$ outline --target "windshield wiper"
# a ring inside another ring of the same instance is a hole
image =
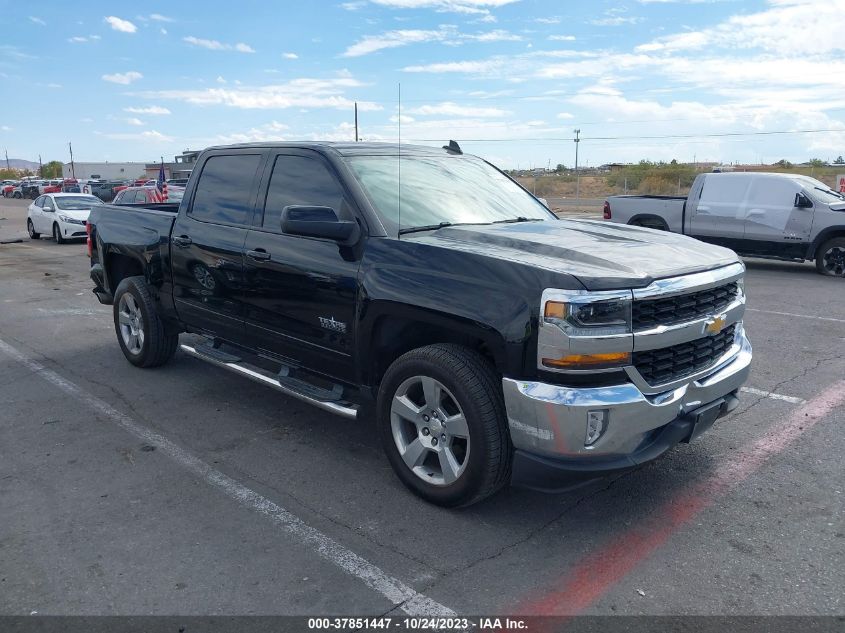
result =
[[[492,222],[492,224],[507,223],[518,223],[522,222],[543,221],[543,218],[528,218],[520,216],[519,217],[508,219],[499,220]]]
[[[399,235],[424,231],[437,230],[443,228],[456,226],[479,225],[490,224],[483,222],[469,222],[463,223],[441,222],[441,223],[429,225],[425,225],[400,229],[398,232]]]

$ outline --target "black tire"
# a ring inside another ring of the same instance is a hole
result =
[[[21,199],[22,197],[22,196],[21,192],[14,192],[12,195],[13,199]]]
[[[817,251],[816,258],[816,268],[819,273],[828,276],[845,277],[845,237],[837,237],[829,240],[820,246]]]
[[[381,382],[377,403],[377,422],[383,446],[389,461],[400,480],[412,491],[429,502],[446,507],[470,506],[495,493],[510,481],[513,448],[511,443],[501,385],[501,379],[490,362],[477,352],[459,345],[449,344],[435,344],[410,351],[399,358],[389,367]],[[419,376],[431,377],[442,384],[450,393],[462,411],[468,427],[470,447],[465,457],[466,465],[461,475],[449,485],[435,485],[425,481],[405,464],[393,436],[391,421],[391,410],[393,399],[401,385],[407,380]]]
[[[155,304],[143,276],[134,276],[123,279],[118,286],[115,294],[113,306],[113,317],[117,338],[122,351],[127,360],[135,366],[146,368],[160,366],[168,362],[174,354],[178,346],[178,333],[172,334],[167,333],[166,329],[156,310]],[[143,331],[144,339],[137,353],[133,353],[127,346],[121,333],[120,320],[121,297],[126,294],[130,294],[133,298],[140,311],[143,322],[140,329]]]
[[[40,233],[37,233],[34,229],[34,225],[31,219],[28,218],[27,223],[27,230],[30,237],[32,240],[40,239]]]
[[[54,223],[52,231],[53,237],[57,244],[64,244],[68,241],[61,235],[61,230],[58,223]]]

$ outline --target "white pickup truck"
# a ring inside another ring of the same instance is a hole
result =
[[[789,260],[815,260],[818,272],[826,275],[845,277],[845,197],[815,179],[803,175],[764,173],[711,173],[698,175],[687,197],[663,196],[610,196],[604,204],[604,219],[614,222],[686,234],[704,241],[728,247],[742,255]]]

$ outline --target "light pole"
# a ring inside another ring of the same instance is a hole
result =
[[[574,140],[575,144],[575,161],[576,183],[576,200],[580,200],[580,176],[578,168],[578,152],[580,140],[580,129],[575,129],[574,132],[576,136]]]

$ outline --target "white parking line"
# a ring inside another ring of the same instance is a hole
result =
[[[785,312],[766,310],[751,308],[746,308],[746,311],[754,312],[758,312],[777,315],[825,321],[845,323],[845,319],[841,319],[837,318],[798,314]]]
[[[780,400],[794,404],[802,404],[806,403],[806,400],[801,398],[780,394],[749,387],[742,387],[740,390],[746,393],[757,395],[773,399]]]
[[[434,615],[455,616],[455,612],[418,592],[316,529],[309,526],[296,516],[272,501],[234,480],[156,432],[141,425],[106,402],[89,393],[0,339],[0,350],[69,395],[83,403],[127,432],[156,447],[182,467],[243,505],[267,517],[283,530],[327,560],[382,595],[409,615]]]

